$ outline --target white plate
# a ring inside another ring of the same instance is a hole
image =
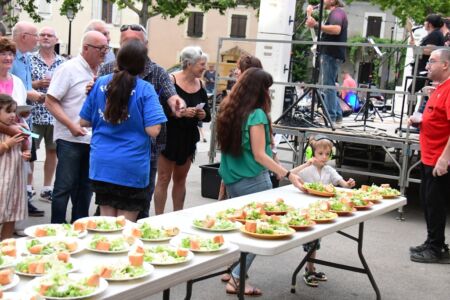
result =
[[[237,230],[243,225],[239,222],[234,222],[234,228],[220,229],[209,228],[198,226],[193,223],[192,224],[193,227],[197,229],[200,229],[205,231],[216,232],[225,232]]]
[[[90,217],[85,217],[77,220],[77,221],[86,222],[90,220],[98,221],[99,220],[105,220],[109,222],[114,222],[116,221],[116,217],[106,216],[94,216]],[[129,222],[127,219],[126,222],[125,226],[124,226],[120,228],[107,230],[101,229],[90,229],[88,228],[87,230],[95,232],[104,232],[102,233],[109,232],[115,232],[123,230],[125,227]]]
[[[3,296],[2,300],[19,300],[23,299],[23,300],[27,299],[31,299],[33,297],[37,300],[42,300],[46,299],[37,293],[23,292],[5,292],[4,294],[3,292]]]
[[[80,264],[78,260],[71,258],[70,257],[69,262],[72,263],[73,267],[72,269],[67,271],[66,273],[70,273],[78,271],[80,268]],[[41,274],[37,274],[25,273],[18,271],[20,270],[15,270],[15,273],[19,275],[31,277],[39,277],[47,275],[52,272]]]
[[[15,258],[6,255],[2,255],[3,263],[4,264],[0,265],[0,269],[2,269],[15,266],[16,264],[17,263]]]
[[[81,252],[83,249],[84,251],[83,241],[77,238],[73,237],[45,237],[41,238],[33,238],[38,240],[43,244],[50,243],[54,241],[64,241],[68,240],[72,241],[76,241],[77,245],[77,249],[75,251],[71,252],[68,252],[72,255]],[[34,254],[30,253],[26,245],[26,243],[34,239],[30,239],[25,242],[25,246],[26,252],[33,255]],[[39,255],[45,255],[43,254],[36,254]],[[48,255],[50,254],[45,254]]]
[[[184,248],[185,249],[187,249],[193,252],[204,253],[215,252],[223,250],[227,248],[228,248],[228,243],[225,241],[219,248],[214,250],[206,249],[202,249],[196,250],[188,248]],[[188,237],[186,235],[185,236],[181,236],[173,239],[169,242],[171,246],[178,247],[182,248],[184,247],[181,247],[181,241],[184,237]],[[201,238],[206,238],[209,236],[198,236]],[[214,236],[210,236],[211,238]],[[191,235],[194,236],[196,235]]]
[[[13,277],[12,281],[9,284],[1,286],[1,290],[5,291],[14,287],[20,282],[20,279],[18,275],[14,274]]]
[[[142,241],[147,242],[156,242],[167,241],[173,238],[175,236],[165,236],[167,237],[153,238],[155,239],[139,237],[139,238],[136,237],[136,239],[139,239]],[[136,228],[139,229],[139,224],[140,225],[147,222],[139,222],[138,220],[138,225],[135,224],[130,226],[126,226],[126,227],[123,232],[124,236],[132,236],[131,231],[132,228]],[[164,226],[155,226],[149,223],[148,223],[151,227],[165,230]]]
[[[143,265],[145,271],[147,271],[143,274],[139,276],[130,278],[104,278],[108,281],[128,281],[142,278],[150,275],[154,271],[154,267],[151,264],[147,263],[144,262]]]
[[[188,250],[188,254],[185,260],[181,261],[172,262],[156,261],[149,262],[150,264],[155,265],[163,266],[168,265],[173,265],[185,263],[191,260],[194,256],[193,252],[190,250]],[[171,249],[176,251],[177,249],[177,247],[170,246]],[[144,248],[144,252],[147,249],[153,248],[155,247],[146,247],[148,248]],[[144,261],[145,259],[145,253],[144,255]]]
[[[114,254],[121,253],[125,253],[129,251],[130,249],[130,245],[125,241],[125,249],[117,251],[108,251],[100,250],[93,248],[90,247],[90,243],[92,242],[92,238],[88,240],[87,239],[85,246],[85,247],[87,250],[99,253]],[[111,238],[113,239],[121,237],[119,236],[115,236]]]
[[[95,295],[99,294],[106,290],[108,286],[108,282],[104,279],[100,277],[99,285],[95,290],[93,293],[84,296],[72,297],[59,297],[43,296],[47,299],[51,299],[60,300],[60,299],[69,300],[81,299],[91,297]],[[26,288],[30,289],[31,290],[36,291],[36,288],[38,288],[40,283],[46,277],[37,277],[29,282]],[[71,273],[73,274],[69,274],[69,278],[76,280],[80,280],[82,279],[90,276],[89,274],[75,273]]]
[[[26,228],[24,231],[25,234],[31,237],[37,238],[35,234],[35,230],[38,228],[43,227],[53,227],[57,230],[56,236],[62,237],[66,237],[64,233],[65,232],[62,226],[62,224],[41,224],[37,225],[34,225]],[[74,237],[82,238],[86,236],[87,236],[87,230],[83,230],[85,231],[78,232],[78,236],[73,236]],[[73,237],[71,236],[67,236],[68,237]],[[53,236],[49,236],[47,237],[51,237]]]

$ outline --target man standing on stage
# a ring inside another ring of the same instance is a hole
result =
[[[438,85],[432,93],[425,107],[420,125],[421,169],[421,175],[420,196],[424,212],[427,228],[427,238],[423,244],[415,247],[410,247],[410,259],[415,262],[428,263],[450,263],[449,247],[445,242],[446,210],[446,206],[450,192],[450,176],[448,172],[450,160],[450,49],[439,49],[432,52],[426,66],[428,73],[428,78]],[[408,123],[418,122],[410,119]]]
[[[339,0],[324,0],[324,9],[331,11],[325,24],[321,26],[322,35],[320,40],[326,42],[347,42],[347,29],[348,23],[346,14],[342,8],[345,5]],[[341,65],[345,60],[345,46],[320,46],[321,62],[321,83],[324,85],[335,86],[336,79]],[[331,89],[326,89],[324,103],[329,114],[332,122],[340,125],[342,122],[342,113],[335,90]],[[306,24],[310,28],[318,29],[319,24],[314,18],[308,17]]]

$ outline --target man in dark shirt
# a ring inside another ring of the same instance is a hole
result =
[[[345,11],[340,7],[344,7],[340,0],[324,0],[324,9],[330,10],[330,14],[325,24],[321,26],[322,34],[321,41],[332,42],[347,42],[347,31],[348,23]],[[345,60],[345,46],[321,46],[319,51],[321,55],[321,83],[324,85],[335,86],[336,79],[341,65]],[[335,90],[329,89],[324,90],[325,96],[324,103],[329,114],[332,122],[339,125],[342,121],[342,113]],[[314,18],[310,17],[306,20],[306,25],[311,28],[318,28],[318,23]]]

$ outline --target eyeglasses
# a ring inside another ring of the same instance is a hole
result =
[[[56,36],[53,34],[44,33],[40,33],[39,36],[42,37],[46,37],[51,38]]]
[[[5,52],[0,52],[0,56],[4,57],[9,56],[15,57],[15,56],[14,52],[10,51],[3,51]]]
[[[434,64],[438,62],[443,62],[441,61],[437,61],[430,59],[432,60],[427,61],[427,65],[429,65]]]
[[[32,33],[24,32],[23,34],[32,36],[37,38],[38,36],[38,34],[36,33]]]
[[[105,52],[105,53],[109,51],[112,48],[108,46],[97,46],[90,44],[85,44],[88,46],[96,49],[101,52]]]
[[[120,28],[120,32],[123,32],[128,30],[137,31],[141,31],[147,34],[146,30],[145,29],[142,25],[138,24],[132,24],[130,25],[122,25]]]

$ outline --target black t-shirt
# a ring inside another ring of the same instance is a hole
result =
[[[338,7],[336,7],[331,11],[329,16],[325,24],[326,25],[337,25],[341,26],[341,30],[339,35],[333,35],[323,32],[321,40],[328,42],[347,42],[347,32],[348,22],[346,14],[344,10]],[[322,46],[322,53],[326,54],[335,58],[339,58],[340,59],[345,60],[345,52],[346,46]]]
[[[420,46],[432,45],[439,46],[444,46],[444,37],[440,29],[436,29],[431,32],[421,41]],[[425,67],[430,56],[428,55],[422,55],[422,56],[419,60],[418,71],[416,72],[420,72],[425,71]],[[419,75],[419,73],[416,74]]]

